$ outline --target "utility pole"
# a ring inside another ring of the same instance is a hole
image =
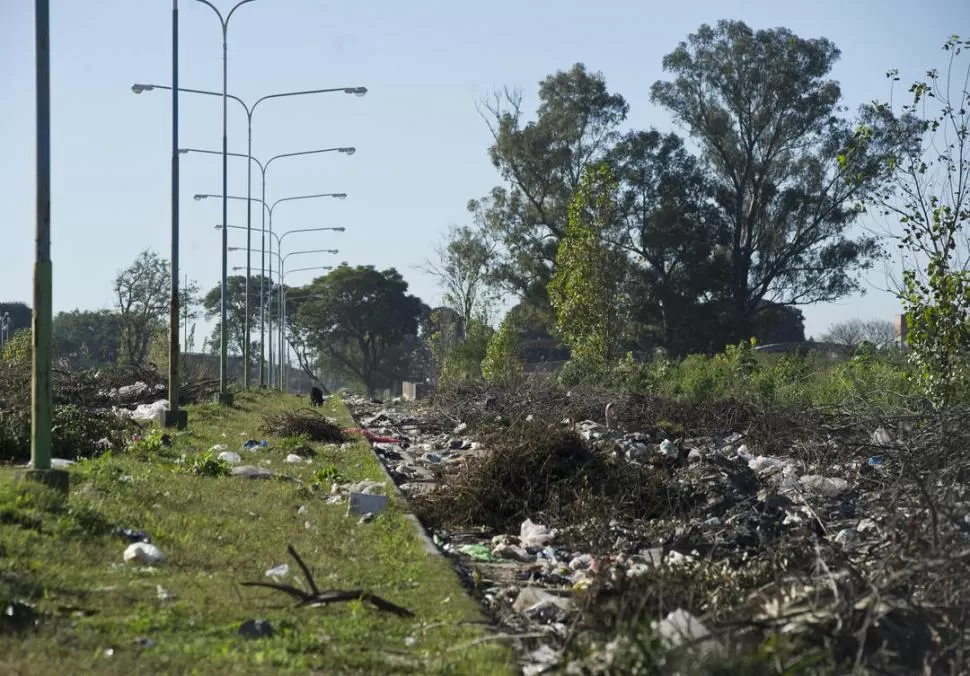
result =
[[[35,0],[36,114],[36,252],[34,269],[33,308],[33,322],[31,448],[31,469],[23,474],[25,478],[36,480],[66,493],[69,489],[69,476],[66,471],[52,468],[52,384],[51,380],[52,296],[51,226],[50,103],[49,0]]]
[[[187,425],[187,413],[179,409],[179,356],[180,352],[179,337],[180,304],[179,287],[179,169],[178,136],[178,11],[177,0],[173,0],[172,17],[172,146],[171,169],[171,242],[170,261],[171,287],[169,329],[169,362],[168,385],[169,411],[165,412],[163,426],[184,429]]]

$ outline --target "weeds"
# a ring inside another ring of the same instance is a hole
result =
[[[200,476],[217,477],[230,475],[231,471],[231,467],[229,463],[224,460],[219,459],[215,452],[207,451],[196,455],[187,460],[185,464],[186,471]]]
[[[335,465],[328,463],[318,468],[313,474],[311,478],[311,483],[327,489],[335,483],[343,483],[345,479],[344,475],[337,469]]]

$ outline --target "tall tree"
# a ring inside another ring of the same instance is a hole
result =
[[[341,266],[303,288],[304,299],[298,307],[294,321],[294,338],[306,345],[312,345],[316,353],[334,361],[351,373],[371,392],[400,377],[402,346],[410,339],[418,335],[418,321],[426,308],[420,299],[407,293],[408,284],[394,268],[378,271],[372,266]]]
[[[580,183],[584,170],[602,159],[616,140],[618,127],[626,118],[628,105],[622,96],[610,93],[602,74],[588,72],[583,64],[577,63],[570,70],[555,72],[539,84],[539,104],[535,121],[525,122],[520,93],[507,90],[487,103],[483,112],[494,138],[489,157],[509,187],[495,189],[485,200],[471,202],[470,207],[482,223],[496,231],[503,245],[505,255],[497,268],[508,287],[533,305],[548,308],[546,288],[552,274],[558,245],[566,230],[568,206]]]
[[[903,279],[897,291],[906,313],[909,356],[924,392],[939,406],[965,396],[970,389],[970,228],[970,110],[970,41],[953,35],[943,46],[947,54],[945,68],[927,70],[925,77],[909,86],[909,97],[901,109],[894,110],[890,103],[876,104],[869,108],[867,123],[859,131],[862,148],[873,139],[889,138],[895,150],[887,165],[892,181],[871,198],[880,211],[897,219],[900,229],[895,236],[903,258]],[[900,76],[894,69],[887,74],[895,82]],[[844,161],[852,160],[855,150],[848,152]]]
[[[443,300],[446,306],[452,309],[465,324],[476,318],[487,321],[491,307],[497,298],[492,284],[493,262],[497,252],[497,246],[489,230],[463,226],[451,228],[444,246],[437,249],[437,262],[428,260],[422,268],[435,278],[444,291]]]
[[[858,317],[848,320],[832,324],[821,338],[822,341],[837,343],[855,348],[865,341],[871,342],[876,348],[883,349],[893,345],[896,338],[896,332],[893,324],[890,320],[876,319],[865,320]]]
[[[114,364],[118,361],[120,350],[120,337],[123,333],[123,321],[120,314],[109,310],[83,311],[77,309],[70,312],[60,312],[53,318],[53,352],[57,358],[66,360],[77,368],[94,368]]]
[[[649,130],[632,132],[624,136],[608,156],[620,183],[619,214],[610,233],[613,243],[629,254],[637,270],[636,315],[642,349],[663,346],[669,353],[681,354],[706,344],[711,332],[697,323],[701,308],[725,284],[724,258],[716,255],[724,236],[723,222],[714,203],[712,184],[699,161],[684,148],[683,141],[676,135]]]
[[[558,333],[570,347],[573,355],[603,366],[613,363],[619,355],[624,327],[628,324],[629,297],[624,293],[629,267],[623,253],[610,246],[604,236],[613,226],[619,215],[618,184],[608,165],[604,163],[587,169],[569,208],[568,225],[558,247],[555,271],[549,285],[549,297],[556,313]]]
[[[835,300],[860,289],[857,272],[870,266],[879,249],[875,237],[849,237],[847,231],[859,212],[858,203],[874,186],[880,159],[875,152],[860,152],[848,164],[837,161],[851,142],[852,129],[839,115],[840,87],[827,77],[841,52],[827,39],[804,39],[783,28],[755,31],[740,21],[721,21],[714,27],[705,24],[663,59],[664,69],[674,75],[672,80],[653,83],[652,100],[668,108],[698,142],[715,175],[717,200],[728,230],[727,254],[731,272],[726,294],[732,306],[735,339],[747,338],[762,298],[793,305]],[[854,175],[862,180],[846,181]]]
[[[245,324],[247,308],[245,276],[229,276],[227,280],[227,349],[232,354],[242,355],[245,343]],[[259,322],[261,305],[260,296],[260,275],[250,277],[248,310],[250,315],[250,328],[257,327]],[[217,284],[207,292],[202,301],[206,319],[221,318],[221,285]],[[278,288],[267,279],[265,288],[267,311],[271,317],[275,317],[275,310],[278,306]],[[217,319],[208,343],[217,351],[221,343],[221,321]],[[251,355],[258,355],[258,344],[251,348]]]
[[[152,250],[143,250],[129,267],[118,273],[114,283],[115,302],[121,319],[121,358],[128,363],[141,366],[145,364],[151,343],[156,333],[167,325],[170,295],[169,263]]]

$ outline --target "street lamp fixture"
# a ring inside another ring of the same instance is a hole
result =
[[[281,198],[270,204],[261,199],[251,198],[251,201],[256,201],[262,205],[264,214],[269,213],[269,235],[276,240],[277,251],[272,251],[272,239],[269,243],[269,249],[264,248],[259,251],[265,259],[265,254],[276,255],[278,261],[282,264],[280,253],[283,240],[288,236],[293,234],[329,230],[343,232],[347,229],[343,226],[316,228],[308,228],[291,230],[279,235],[273,232],[273,214],[276,207],[283,202],[323,197],[335,197],[339,195],[346,197],[346,193],[328,193],[321,194],[294,196]],[[269,374],[268,385],[273,383],[273,355],[272,320],[270,318],[268,330],[270,337],[268,355]],[[202,194],[197,194],[194,199],[199,200],[210,197],[221,197],[220,195]],[[265,272],[261,279],[260,298],[265,299],[266,295],[262,287]],[[231,228],[246,229],[239,226],[227,225],[224,232]],[[249,199],[241,196],[229,196],[230,199]],[[264,341],[263,334],[261,330],[261,352]],[[215,224],[216,230],[223,229],[221,224]],[[270,261],[268,270],[272,275],[272,262]],[[279,342],[282,349],[282,336]],[[265,305],[264,301],[261,305]]]
[[[226,87],[227,39],[228,22],[232,15],[241,6],[254,0],[241,0],[231,9],[226,17],[208,0],[196,0],[210,7],[217,15],[222,25],[223,41],[223,85],[222,92],[184,88],[180,88],[173,82],[175,91],[221,97],[223,112],[223,147],[221,152],[223,169],[223,193],[227,193],[227,156],[236,153],[229,153],[227,149],[227,140],[226,100],[231,98],[242,106],[247,116],[247,133],[248,151],[245,156],[250,160],[247,173],[247,197],[251,197],[251,165],[255,158],[252,157],[252,124],[254,114],[260,103],[268,100],[307,95],[333,93],[342,93],[363,97],[368,91],[366,87],[340,87],[276,93],[263,96],[249,105],[239,97],[228,93]],[[173,89],[164,85],[137,83],[130,88],[136,94],[157,89]],[[247,203],[247,245],[251,247],[251,207]],[[244,377],[247,388],[249,383],[248,367],[249,363],[248,354],[249,345],[248,340],[245,346],[246,356],[244,370]],[[265,201],[265,171],[269,163],[261,166],[263,174],[263,198]],[[227,219],[227,207],[225,197],[223,203],[223,220]],[[220,368],[224,367],[225,358],[220,355]],[[265,248],[265,219],[263,225],[263,244]],[[261,317],[261,334],[265,323],[263,315]],[[265,274],[265,259],[260,264]],[[247,325],[244,330],[248,333],[249,329],[247,313]],[[225,349],[220,349],[221,353],[225,353]],[[263,379],[260,372],[261,385]],[[288,156],[302,153],[283,155]],[[265,218],[265,212],[261,215]],[[262,358],[260,364],[262,369]]]
[[[262,199],[252,198],[251,181],[247,177],[247,246],[253,249],[249,239],[251,230],[251,205],[254,200],[266,206],[266,193],[267,173],[273,162],[280,159],[336,152],[349,156],[356,153],[356,147],[335,147],[277,154],[262,162],[251,155],[251,132],[252,114],[257,104],[266,98],[272,98],[276,95],[257,100],[251,108],[242,101],[234,97],[244,108],[247,113],[250,128],[249,141],[249,149],[247,153],[226,153],[232,156],[248,159],[250,165],[255,162],[261,173],[262,185]],[[261,387],[265,385],[263,367],[266,362],[265,344],[266,324],[265,303],[261,303],[260,316],[260,341],[259,382]],[[260,298],[265,298],[264,280],[266,279],[266,224],[267,208],[261,211],[261,230],[263,255],[261,255]],[[183,154],[193,152],[202,154],[221,155],[219,151],[194,148],[185,148],[178,151]],[[342,91],[341,88],[336,90],[323,90],[302,93],[315,93],[331,91]],[[272,237],[272,224],[270,219],[270,233]],[[247,290],[246,297],[248,303],[249,295]],[[270,217],[273,209],[269,209]]]

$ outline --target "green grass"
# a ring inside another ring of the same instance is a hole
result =
[[[134,673],[255,674],[291,671],[302,673],[413,673],[498,674],[515,672],[512,651],[497,642],[475,642],[485,636],[479,605],[467,595],[446,560],[426,554],[397,502],[373,522],[359,526],[357,518],[346,516],[346,504],[326,505],[330,486],[314,486],[312,476],[334,476],[329,467],[343,480],[384,479],[376,460],[363,441],[344,447],[310,444],[318,452],[312,462],[293,466],[282,461],[296,441],[269,437],[270,449],[251,453],[240,448],[247,438],[262,439],[260,412],[300,406],[296,397],[243,392],[231,411],[209,404],[189,407],[190,430],[174,435],[171,448],[143,441],[135,450],[78,462],[70,471],[72,484],[67,501],[36,485],[15,482],[12,469],[0,469],[0,613],[13,601],[35,603],[40,620],[36,629],[16,634],[0,621],[0,673],[23,674]],[[243,581],[269,581],[264,571],[283,563],[290,564],[290,584],[300,577],[297,567],[285,549],[291,543],[311,568],[320,588],[366,589],[417,613],[406,620],[355,602],[295,610],[289,597],[271,590],[239,586]],[[185,468],[217,442],[226,444],[250,465],[269,458],[269,468],[299,481],[263,480],[193,474]],[[112,533],[117,526],[146,530],[169,559],[151,572],[123,564],[124,540]],[[267,618],[277,631],[272,638],[246,640],[236,633],[240,624],[250,618]],[[325,411],[347,427],[352,420],[340,404]],[[160,600],[157,585],[177,595],[173,600]],[[137,645],[141,637],[157,642],[152,648]]]

